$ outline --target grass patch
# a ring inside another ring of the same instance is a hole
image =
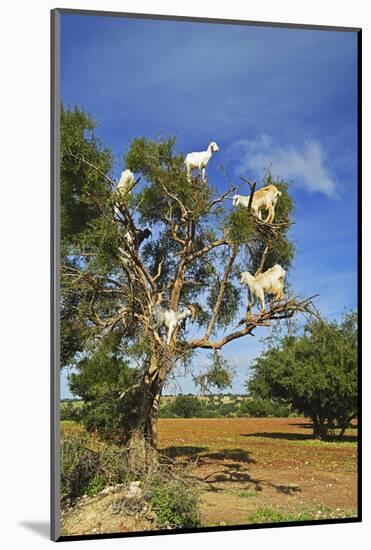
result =
[[[276,523],[287,522],[314,521],[312,520],[330,519],[343,518],[356,517],[356,512],[350,510],[332,509],[324,505],[318,505],[317,507],[297,513],[282,513],[278,510],[266,507],[258,508],[249,518],[249,522],[256,524]]]

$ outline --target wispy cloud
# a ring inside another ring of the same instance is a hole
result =
[[[330,197],[335,196],[336,182],[327,165],[326,154],[320,142],[315,140],[308,140],[299,148],[288,146],[284,147],[277,144],[266,134],[262,134],[255,140],[243,139],[234,142],[229,149],[229,153],[237,162],[236,173],[252,173],[259,177],[266,169],[271,169],[274,174],[283,178],[290,180],[312,192],[320,192]]]

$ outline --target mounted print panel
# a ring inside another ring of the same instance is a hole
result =
[[[68,10],[52,11],[52,204],[53,234],[52,351],[52,539],[61,540],[360,521],[359,425],[360,341],[358,330],[359,288],[358,228],[360,221],[360,29],[306,26]]]

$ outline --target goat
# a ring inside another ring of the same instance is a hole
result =
[[[186,307],[185,306],[181,312],[177,312],[172,309],[167,309],[159,304],[151,306],[151,313],[153,320],[154,324],[154,328],[157,330],[163,326],[167,327],[168,331],[167,338],[167,345],[169,345],[174,334],[178,326],[182,320],[190,316],[193,316],[193,312],[190,306]]]
[[[128,169],[127,169],[122,172],[119,180],[115,190],[115,201],[113,205],[114,217],[113,215],[114,221],[122,221],[121,214],[121,209],[127,200],[133,187],[139,182],[140,178],[139,177],[136,181],[133,173]]]
[[[253,298],[253,303],[255,303],[256,299],[260,300],[262,311],[265,311],[265,294],[272,294],[275,300],[280,300],[284,298],[283,287],[284,289],[285,276],[286,272],[278,263],[271,268],[262,273],[255,276],[252,275],[248,272],[242,272],[240,275],[240,284],[248,286],[248,287]]]
[[[206,181],[206,167],[213,153],[218,151],[219,149],[218,145],[214,142],[210,142],[206,151],[198,152],[194,152],[187,154],[184,163],[186,167],[187,175],[187,180],[190,182],[192,178],[192,173],[194,169],[198,169],[198,172],[204,182]]]
[[[124,236],[125,241],[126,241],[129,246],[134,246],[138,249],[144,240],[148,239],[152,234],[151,230],[147,228],[143,229],[145,230],[137,229],[135,231],[135,235],[132,234],[131,231],[127,230]]]
[[[136,183],[134,175],[129,169],[127,169],[122,172],[118,183],[116,188],[116,192],[120,195],[121,198],[126,198],[129,193]]]
[[[262,210],[267,210],[268,214],[266,220],[263,221],[266,223],[272,223],[275,216],[275,207],[278,201],[278,197],[282,195],[282,192],[277,189],[274,185],[268,185],[255,192],[252,200],[251,211],[254,215],[258,216],[261,221],[262,217]],[[237,206],[241,204],[247,208],[249,206],[250,196],[234,195],[233,198],[233,206]]]

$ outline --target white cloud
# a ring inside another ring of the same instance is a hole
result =
[[[269,136],[262,134],[259,138],[252,140],[242,139],[233,143],[229,150],[234,159],[239,159],[236,172],[241,175],[250,173],[259,178],[267,168],[271,169],[274,175],[290,180],[312,192],[320,192],[330,197],[335,195],[336,184],[326,164],[326,155],[320,142],[315,140],[308,140],[300,148],[284,147],[274,144]]]

